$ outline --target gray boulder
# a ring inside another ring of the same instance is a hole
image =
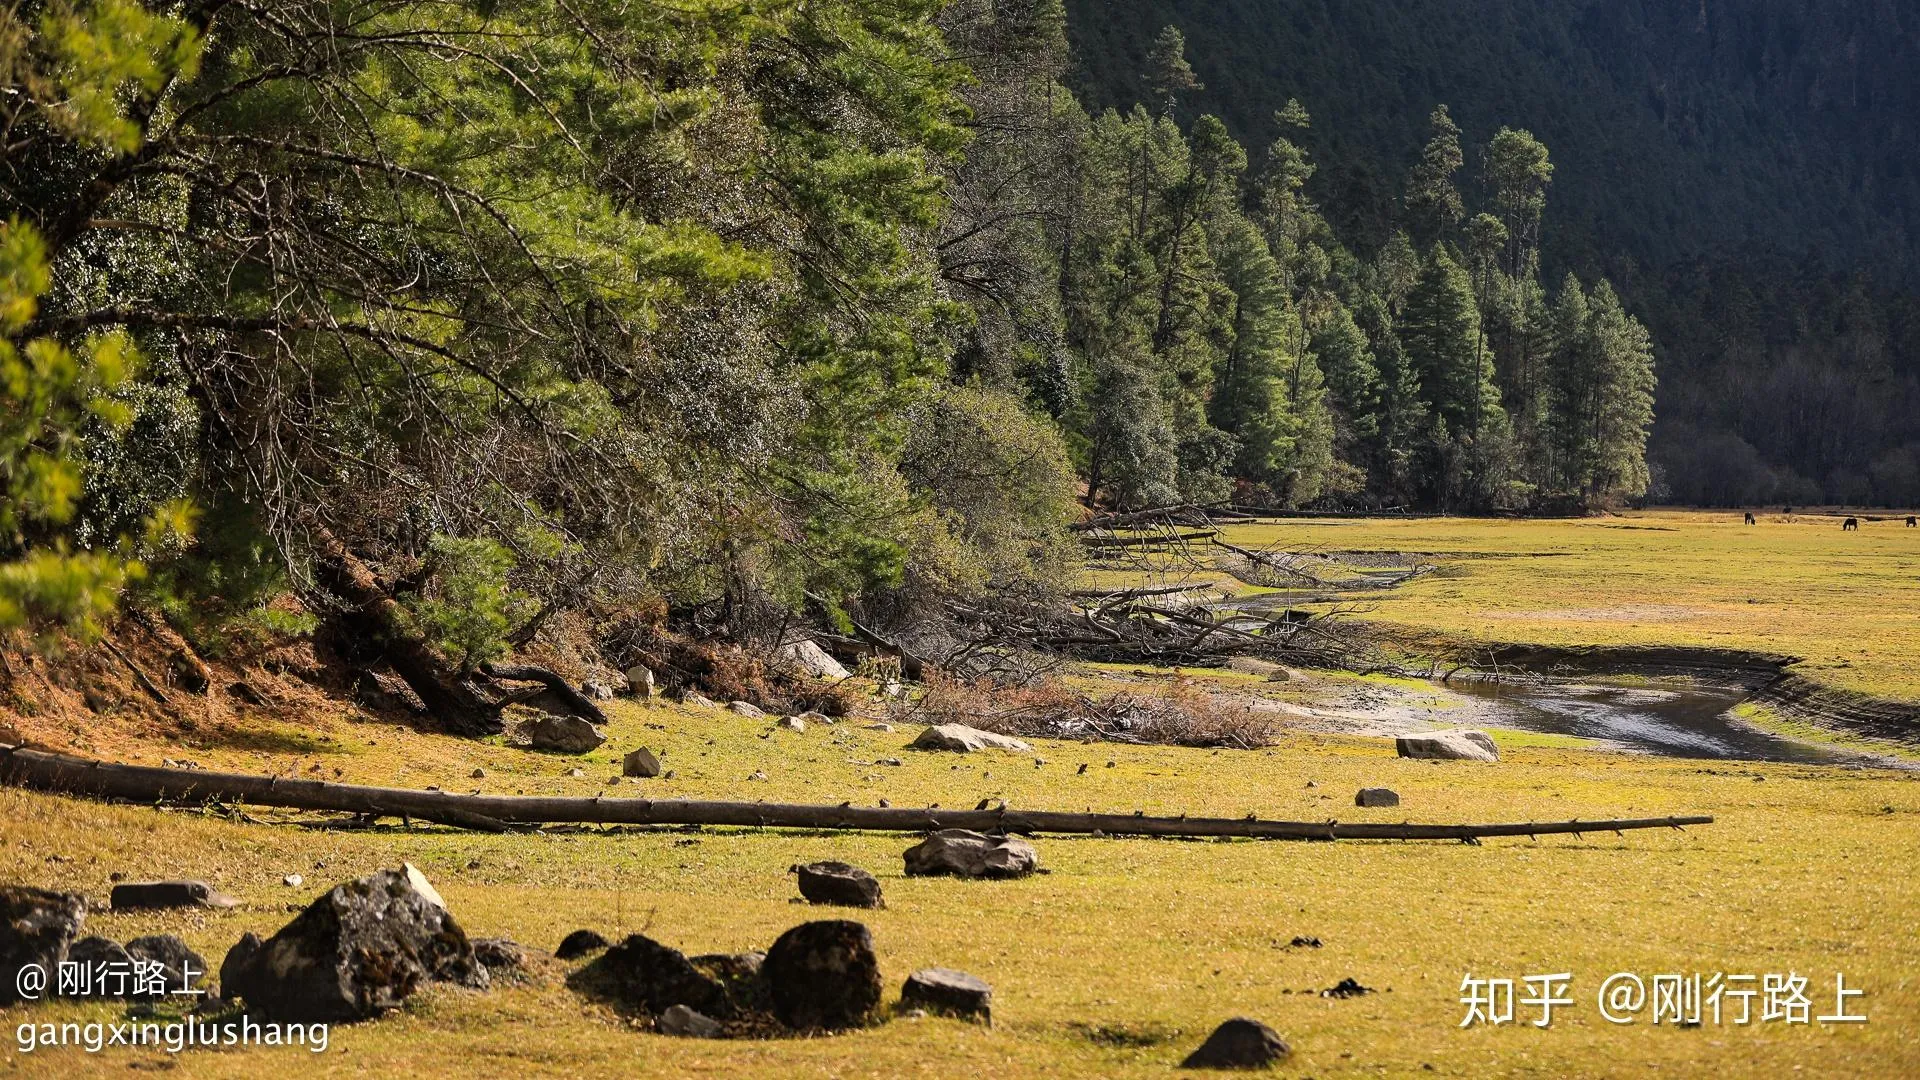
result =
[[[373,1018],[397,1006],[428,981],[448,982],[484,990],[490,981],[466,936],[427,879],[409,864],[334,887],[267,941],[249,932],[226,956],[220,974],[223,996],[243,999],[249,1010],[282,1022],[349,1022]]]
[[[843,862],[823,861],[791,867],[790,871],[798,875],[799,889],[803,897],[811,903],[873,909],[884,907],[880,884],[870,872]]]
[[[882,984],[870,933],[862,923],[845,920],[809,922],[788,930],[769,948],[762,969],[774,1014],[784,1025],[799,1030],[843,1030],[868,1025],[873,1019],[882,995]]]
[[[1019,739],[958,724],[943,724],[929,727],[910,744],[911,749],[935,750],[967,753],[990,748],[1027,753],[1032,751],[1031,745]]]
[[[525,967],[527,956],[525,948],[508,938],[477,938],[471,940],[476,960],[490,971],[516,971]]]
[[[915,972],[908,977],[902,989],[901,1002],[902,1007],[917,1007],[931,1012],[983,1020],[991,1023],[992,987],[985,981],[966,973],[942,968],[932,968]]]
[[[651,751],[643,747],[629,752],[623,759],[623,775],[628,777],[653,778],[660,776],[662,769],[659,760]]]
[[[801,639],[781,646],[775,653],[780,659],[812,676],[820,678],[844,679],[850,677],[847,669],[816,642],[810,639]]]
[[[709,1038],[720,1037],[723,1026],[717,1021],[685,1005],[677,1004],[665,1010],[656,1020],[656,1030],[662,1034],[680,1037]]]
[[[1039,868],[1038,851],[1027,841],[1018,837],[989,835],[962,829],[948,829],[935,832],[904,853],[905,871],[908,876],[933,876],[946,875],[971,878],[1015,878],[1027,876]]]
[[[754,719],[765,718],[768,714],[758,707],[746,701],[737,700],[729,703],[727,708],[735,714]]]
[[[1257,1069],[1266,1068],[1283,1060],[1290,1054],[1290,1048],[1280,1036],[1264,1023],[1246,1018],[1234,1018],[1222,1024],[1191,1054],[1181,1063],[1181,1068],[1230,1069]]]
[[[605,742],[605,735],[589,721],[577,716],[553,714],[541,716],[527,720],[521,728],[521,736],[532,749],[571,754],[582,754],[594,750]]]
[[[629,692],[643,700],[653,700],[656,688],[654,673],[646,666],[636,665],[625,671]]]
[[[53,892],[24,886],[0,886],[0,1008],[22,1001],[17,989],[20,969],[33,965],[46,974],[49,992],[56,981],[60,963],[68,958],[68,952],[85,921],[86,903],[83,897],[75,894]]]
[[[1494,742],[1485,732],[1469,729],[1446,729],[1405,734],[1397,737],[1396,748],[1399,756],[1408,758],[1453,760],[1498,761],[1498,753]]]
[[[237,900],[214,889],[204,881],[180,880],[169,881],[132,882],[116,884],[110,892],[110,905],[115,910],[132,910],[189,907],[230,908],[238,904]]]
[[[79,999],[124,999],[133,996],[136,984],[132,959],[124,947],[109,939],[97,935],[78,939],[69,947],[65,963],[71,966],[69,971],[59,979],[57,988],[63,996]],[[50,980],[57,974],[49,971]]]
[[[1378,808],[1397,807],[1401,803],[1397,793],[1387,788],[1363,788],[1356,793],[1355,805],[1359,807]]]

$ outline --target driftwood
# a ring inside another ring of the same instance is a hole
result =
[[[1710,816],[1484,824],[1434,824],[1203,818],[1016,810],[1002,805],[990,809],[886,808],[753,802],[472,795],[327,783],[323,781],[105,763],[55,752],[0,744],[0,781],[30,790],[123,799],[145,803],[211,801],[413,818],[463,827],[497,830],[510,824],[571,823],[726,826],[921,832],[955,827],[990,832],[1324,840],[1347,839],[1422,839],[1475,841],[1488,837],[1591,833],[1710,824]]]
[[[162,704],[172,705],[168,695],[124,652],[108,639],[102,638],[101,642],[110,653],[119,660],[130,671],[138,685],[151,697]]]

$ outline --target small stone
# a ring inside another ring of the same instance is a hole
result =
[[[823,726],[833,726],[838,722],[827,714],[814,710],[809,710],[799,714],[795,718],[806,723]]]
[[[899,758],[893,757],[884,757],[876,760],[875,764],[881,766],[897,767],[902,766],[903,762]]]
[[[676,1004],[666,1009],[656,1020],[656,1030],[661,1034],[680,1037],[707,1038],[718,1038],[722,1031],[722,1025],[717,1021],[683,1004]]]
[[[763,771],[757,770],[749,775],[748,780],[753,781],[767,781],[768,777]]]
[[[470,774],[471,779],[481,779],[485,778],[487,774],[483,768],[476,767]]]
[[[1358,791],[1355,798],[1355,805],[1359,807],[1377,808],[1396,807],[1400,805],[1400,799],[1396,792],[1386,788],[1363,788]]]
[[[127,883],[115,885],[110,894],[110,906],[116,910],[160,909],[186,907],[230,908],[238,905],[237,899],[213,889],[207,882],[191,880]]]
[[[1316,781],[1310,780],[1304,785],[1308,789],[1315,789],[1319,786]]]
[[[902,989],[901,1006],[920,1006],[930,1011],[991,1022],[992,987],[984,981],[967,973],[941,968],[932,968],[915,972],[909,976]]]
[[[589,680],[581,684],[581,693],[590,700],[597,701],[611,701],[615,695],[614,688],[602,682]]]
[[[652,700],[655,695],[655,680],[653,672],[645,666],[635,665],[625,672],[630,693],[644,700]]]
[[[282,884],[287,887],[296,888],[301,887],[304,883],[304,878],[298,873],[285,875],[282,880]]]
[[[1105,764],[1105,767],[1111,769],[1117,767],[1117,761],[1109,759]]]
[[[652,778],[660,776],[662,770],[658,758],[649,750],[643,747],[629,752],[623,759],[623,774],[630,777],[645,778]]]
[[[577,767],[569,769],[565,775],[570,778],[581,778],[585,776],[584,769]]]
[[[891,733],[895,731],[893,724],[882,722],[877,722],[863,725],[864,730],[886,733]]]
[[[823,861],[790,867],[790,872],[797,874],[799,889],[803,897],[811,903],[864,908],[881,908],[885,906],[879,882],[871,873],[843,862]]]
[[[485,967],[491,970],[517,970],[524,967],[526,960],[526,951],[522,946],[508,938],[476,938],[471,941],[476,959]]]
[[[1281,1037],[1268,1026],[1256,1020],[1236,1017],[1220,1025],[1205,1042],[1182,1062],[1181,1068],[1236,1069],[1252,1069],[1265,1068],[1285,1059],[1290,1053],[1290,1048]]]
[[[608,947],[608,942],[603,936],[590,929],[581,929],[569,933],[555,950],[555,958],[562,960],[573,960],[592,952]]]
[[[737,700],[729,703],[727,708],[735,714],[750,718],[765,718],[767,713],[749,702]]]
[[[1324,998],[1338,998],[1342,999],[1366,995],[1375,992],[1372,988],[1365,986],[1348,976],[1332,987],[1321,991],[1320,996]]]
[[[797,732],[805,732],[808,723],[799,715],[785,717],[777,722],[776,727]]]
[[[689,691],[682,694],[680,698],[680,703],[685,706],[690,707],[711,709],[717,707],[714,701],[696,692]]]
[[[580,716],[545,714],[523,722],[519,729],[519,736],[531,749],[561,753],[582,754],[595,750],[607,740],[601,729]]]
[[[607,781],[608,786],[616,786],[622,783],[623,777],[619,776],[610,776]]]

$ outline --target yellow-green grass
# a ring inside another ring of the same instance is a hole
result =
[[[1709,646],[1784,653],[1805,659],[1795,671],[1829,685],[1907,701],[1920,701],[1920,531],[1904,528],[1904,515],[1863,522],[1858,532],[1843,532],[1837,516],[1761,514],[1758,526],[1744,526],[1741,513],[1656,510],[1590,519],[1319,519],[1228,526],[1225,538],[1239,546],[1290,550],[1411,552],[1430,556],[1444,568],[1393,590],[1349,594],[1370,618],[1484,641],[1579,645],[1644,644]]]
[[[878,872],[890,906],[861,916],[873,929],[889,989],[922,965],[968,969],[997,987],[993,1028],[927,1018],[834,1038],[730,1042],[674,1040],[633,1030],[564,989],[559,964],[483,995],[434,988],[394,1017],[334,1032],[327,1055],[289,1049],[189,1053],[177,1063],[184,1076],[424,1076],[1161,1076],[1223,1018],[1244,1013],[1269,1021],[1297,1047],[1281,1076],[1526,1075],[1915,1076],[1920,1066],[1920,778],[1898,773],[1666,760],[1541,746],[1505,735],[1499,764],[1398,760],[1389,740],[1295,736],[1261,752],[1039,743],[1035,755],[906,752],[912,729],[880,733],[845,724],[790,733],[725,712],[616,704],[608,744],[571,780],[573,760],[325,716],[285,730],[255,720],[195,734],[202,746],[163,751],[213,768],[342,773],[344,780],[504,792],[605,793],[619,753],[641,743],[663,750],[674,779],[620,786],[621,794],[968,807],[989,796],[1021,806],[1324,819],[1471,821],[1710,813],[1718,823],[1690,830],[1448,843],[1196,842],[1042,837],[1046,875],[1006,883],[902,878],[903,836],[734,830],[483,835],[444,830],[320,832],[0,790],[0,878],[105,895],[110,874],[204,877],[244,901],[231,913],[98,914],[89,927],[117,938],[176,931],[215,962],[244,930],[270,932],[328,884],[407,859],[425,868],[468,930],[548,948],[575,927],[648,934],[691,951],[762,949],[787,926],[837,912],[794,906],[790,863],[838,857]],[[1828,1010],[1834,972],[1867,991],[1864,1026],[1614,1026],[1600,1021],[1593,997],[1607,975],[1618,972],[1800,973],[1813,979],[1816,1014]],[[1572,971],[1576,1003],[1550,1027],[1459,1028],[1463,975],[1508,977]],[[120,1017],[113,1006],[53,1005],[4,1010],[0,1048],[7,1076],[121,1075],[165,1057],[153,1051],[19,1053],[16,1024]],[[167,744],[127,726],[98,733],[98,748],[153,761]],[[1402,793],[1400,809],[1356,810],[1353,790],[1383,783]],[[1311,994],[1350,976],[1382,992],[1346,1001]],[[1321,949],[1284,947],[1296,934],[1320,937]]]

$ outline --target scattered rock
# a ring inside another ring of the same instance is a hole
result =
[[[1018,739],[957,724],[942,724],[929,727],[919,735],[909,747],[915,749],[948,751],[967,753],[989,748],[1027,753],[1032,751],[1031,745]]]
[[[1039,866],[1038,853],[1028,841],[1017,837],[988,835],[963,829],[948,829],[935,832],[904,853],[905,871],[909,876],[949,875],[972,878],[1019,878],[1033,873]]]
[[[723,1018],[733,1014],[733,1007],[725,986],[715,977],[695,967],[683,953],[638,933],[611,947],[567,980],[583,992],[656,1015],[676,1005],[688,1006],[704,1014]]]
[[[812,903],[864,908],[880,908],[885,907],[878,880],[868,871],[843,862],[824,861],[790,867],[790,872],[797,874],[799,889],[803,897]]]
[[[186,907],[230,908],[238,905],[238,900],[217,891],[203,881],[181,880],[177,881],[158,881],[116,884],[110,892],[110,906],[116,910],[158,909]]]
[[[581,693],[590,700],[598,702],[609,701],[616,697],[613,687],[598,681],[589,680],[581,683]]]
[[[476,767],[470,774],[471,779],[483,779],[487,775],[484,768]]]
[[[769,950],[762,968],[775,1016],[789,1027],[802,1030],[842,1030],[869,1024],[880,1001],[883,988],[869,930],[861,923],[845,920],[809,922],[786,931]]]
[[[891,733],[895,731],[894,725],[884,722],[874,722],[862,726],[866,730],[887,733]]]
[[[561,960],[572,960],[607,947],[609,943],[601,934],[589,929],[579,929],[567,935],[555,950],[555,957]]]
[[[782,646],[775,652],[779,658],[815,677],[821,678],[844,679],[850,677],[847,669],[816,642],[810,639],[802,639]]]
[[[579,716],[547,714],[525,720],[520,727],[520,736],[531,749],[561,753],[582,754],[594,750],[605,742],[605,735],[589,721]]]
[[[901,1006],[916,1006],[935,1012],[964,1017],[976,1018],[991,1023],[992,987],[985,981],[966,973],[942,968],[932,968],[915,972],[908,977],[902,989]]]
[[[566,774],[569,778],[581,778],[585,776],[585,771],[577,766],[568,770]]]
[[[1364,986],[1348,976],[1332,987],[1321,991],[1320,996],[1324,998],[1349,998],[1361,996],[1375,992],[1372,988]]]
[[[525,948],[508,938],[478,938],[471,941],[475,959],[489,970],[514,971],[522,969],[525,965],[527,957]]]
[[[207,962],[180,938],[170,934],[140,936],[126,943],[125,951],[132,960],[160,964],[163,974],[163,983],[166,993],[188,993],[209,971]]]
[[[1265,1068],[1285,1059],[1290,1053],[1290,1048],[1280,1036],[1264,1023],[1246,1018],[1234,1018],[1220,1025],[1205,1042],[1182,1062],[1181,1068],[1242,1069]]]
[[[801,717],[796,715],[782,718],[776,723],[776,727],[797,732],[805,732],[808,723]]]
[[[899,767],[903,765],[902,759],[894,757],[885,757],[876,759],[875,764],[880,766]]]
[[[1498,761],[1498,752],[1493,740],[1485,732],[1469,729],[1447,729],[1402,735],[1395,738],[1398,756],[1410,758],[1488,761]]]
[[[1355,798],[1355,805],[1359,807],[1380,808],[1400,806],[1400,799],[1396,792],[1386,788],[1363,788],[1358,791]]]
[[[687,691],[680,696],[680,703],[685,706],[710,709],[717,707],[716,703],[710,699],[696,692]]]
[[[1288,948],[1322,948],[1323,942],[1316,936],[1296,936],[1289,941]]]
[[[661,1034],[680,1037],[715,1038],[721,1034],[723,1028],[719,1022],[683,1004],[676,1004],[663,1011],[655,1022],[656,1030]]]
[[[658,758],[649,750],[643,747],[629,752],[623,759],[622,772],[626,777],[651,778],[660,776],[662,769]]]
[[[737,700],[729,703],[727,707],[733,713],[750,718],[765,718],[768,714],[749,702]]]
[[[816,710],[810,710],[797,715],[797,719],[809,724],[824,726],[834,726],[837,722],[834,718]]]
[[[219,972],[223,995],[243,999],[250,1010],[282,1022],[348,1022],[373,1018],[397,1006],[429,980],[448,982],[484,990],[490,981],[465,935],[427,879],[412,865],[403,865],[336,886],[265,942],[250,932],[228,953]]]
[[[298,873],[285,875],[282,880],[283,886],[294,888],[301,887],[304,883],[304,878]]]
[[[763,782],[768,781],[768,776],[764,771],[756,770],[747,777],[748,781],[758,781]]]
[[[635,665],[624,672],[630,693],[644,700],[652,700],[655,695],[655,680],[653,672],[645,666]]]

